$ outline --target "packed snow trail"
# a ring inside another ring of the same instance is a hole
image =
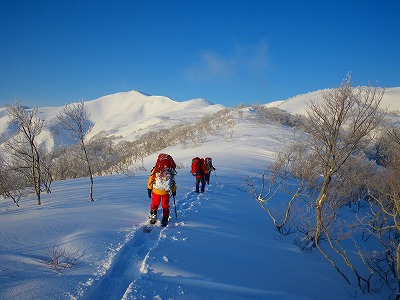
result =
[[[143,233],[141,228],[137,229],[134,235],[120,250],[115,256],[109,269],[101,276],[93,281],[90,287],[84,293],[83,299],[121,299],[131,282],[141,277],[145,264],[150,252],[157,246],[163,235],[163,231],[165,228],[158,227],[148,233]]]
[[[84,284],[88,288],[83,288],[78,294],[83,295],[82,299],[122,299],[127,290],[131,290],[131,283],[135,282],[148,272],[148,261],[151,256],[152,250],[156,248],[161,241],[165,236],[164,232],[168,227],[161,227],[156,224],[150,232],[143,232],[143,228],[147,222],[145,222],[141,227],[136,229],[131,239],[129,240],[119,249],[117,254],[112,259],[111,267],[103,266],[106,270],[103,272],[99,270],[95,279],[91,278]],[[169,227],[181,226],[184,223],[174,222],[170,222]],[[187,198],[180,201],[182,205],[186,206]],[[179,213],[184,215],[184,210],[180,210]]]
[[[162,227],[156,224],[150,232],[143,232],[143,228],[147,222],[143,223],[140,228],[135,229],[133,235],[118,251],[112,259],[110,267],[103,266],[106,270],[103,272],[99,271],[97,276],[88,280],[85,286],[79,293],[82,299],[131,299],[132,294],[136,296],[141,295],[145,297],[144,293],[149,293],[148,289],[148,285],[151,284],[150,275],[152,271],[149,266],[153,258],[152,253],[166,237],[169,230],[178,228],[184,226],[184,222],[177,222],[176,216],[172,216],[170,223],[167,227]],[[197,211],[201,204],[201,200],[206,195],[193,192],[189,192],[179,202],[177,206],[178,210],[178,218],[184,219],[186,215],[187,211]],[[174,232],[172,239],[177,240],[176,236],[180,232]],[[164,261],[168,261],[167,257],[163,257]],[[178,290],[176,294],[182,294]],[[154,291],[149,292],[153,295]]]
[[[178,220],[172,219],[169,226],[164,229],[161,233],[156,247],[152,248],[142,263],[141,276],[132,281],[125,293],[123,300],[144,299],[189,299],[193,298],[222,299],[241,299],[273,297],[280,299],[280,293],[273,290],[266,291],[257,287],[248,287],[243,284],[240,276],[234,275],[237,282],[228,285],[224,279],[217,279],[212,276],[215,267],[232,268],[234,262],[228,253],[228,260],[220,259],[225,255],[219,250],[210,253],[202,246],[206,243],[214,244],[217,249],[219,248],[218,241],[221,235],[226,235],[215,226],[215,222],[207,222],[207,209],[216,210],[225,210],[224,205],[218,199],[223,192],[224,185],[208,185],[205,193],[187,192],[183,198],[178,202]],[[235,219],[229,220],[221,213],[222,224],[229,223],[235,224]],[[237,194],[237,189],[234,185],[231,191]],[[196,236],[197,238],[188,240],[188,236]],[[228,231],[235,230],[232,226],[228,226]],[[190,261],[186,261],[188,252],[193,254],[188,256]],[[235,257],[236,261],[241,258]]]

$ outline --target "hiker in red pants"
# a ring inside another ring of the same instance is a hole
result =
[[[148,189],[148,197],[152,199],[152,202],[150,206],[150,223],[153,224],[156,222],[157,216],[157,211],[160,204],[161,203],[163,211],[163,215],[161,223],[162,226],[166,226],[168,223],[170,211],[169,208],[170,193],[172,196],[176,196],[176,184],[174,178],[175,173],[176,175],[175,167],[176,167],[175,163],[170,155],[166,154],[160,154],[158,158],[155,166],[152,170],[148,180],[147,191]]]

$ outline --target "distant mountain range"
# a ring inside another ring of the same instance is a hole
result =
[[[192,123],[207,115],[215,113],[225,108],[223,105],[213,104],[203,99],[195,99],[182,102],[177,102],[162,96],[150,96],[137,91],[131,91],[109,95],[93,100],[85,102],[85,108],[90,114],[90,119],[94,125],[93,129],[88,137],[89,139],[97,136],[115,136],[117,140],[126,140],[131,141],[142,134],[159,129],[185,123]],[[66,135],[57,130],[56,116],[62,111],[63,107],[43,107],[38,109],[38,117],[46,122],[46,128],[39,137],[39,142],[44,143],[47,148],[52,148],[73,143]],[[289,99],[266,104],[267,107],[277,107],[291,113],[304,113],[307,101],[322,99],[322,90],[305,94],[299,95]],[[400,88],[387,88],[381,105],[391,111],[400,111]],[[13,133],[13,129],[8,122],[7,110],[3,106],[0,110],[0,144],[4,141],[6,136]]]

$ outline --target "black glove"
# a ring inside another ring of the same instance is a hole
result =
[[[151,189],[147,189],[148,193],[148,196],[151,200],[151,196],[152,190]]]
[[[176,194],[176,191],[173,191],[172,193],[172,197],[173,195],[175,198]]]

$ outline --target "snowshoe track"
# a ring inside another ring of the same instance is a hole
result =
[[[108,267],[103,265],[101,270],[98,271],[94,278],[91,278],[86,282],[78,293],[79,297],[71,297],[71,299],[131,299],[132,295],[142,295],[147,293],[149,287],[152,283],[147,280],[151,274],[150,264],[153,258],[152,253],[166,237],[168,231],[171,227],[184,226],[184,220],[187,213],[197,212],[202,207],[202,201],[208,200],[206,193],[197,193],[193,191],[188,193],[177,203],[178,219],[176,222],[172,222],[166,227],[161,227],[159,222],[148,232],[142,231],[148,222],[143,223],[140,227],[135,229],[132,236],[117,252],[111,259],[111,265]],[[182,291],[174,291],[179,294]],[[168,289],[168,284],[165,288]]]
[[[144,223],[135,233],[133,237],[122,247],[112,260],[112,264],[105,272],[97,278],[92,280],[92,284],[84,291],[82,299],[122,299],[130,284],[141,277],[148,272],[148,261],[151,256],[152,251],[158,246],[164,235],[163,232],[167,227],[163,228],[156,225],[151,232],[147,233],[143,232]]]

